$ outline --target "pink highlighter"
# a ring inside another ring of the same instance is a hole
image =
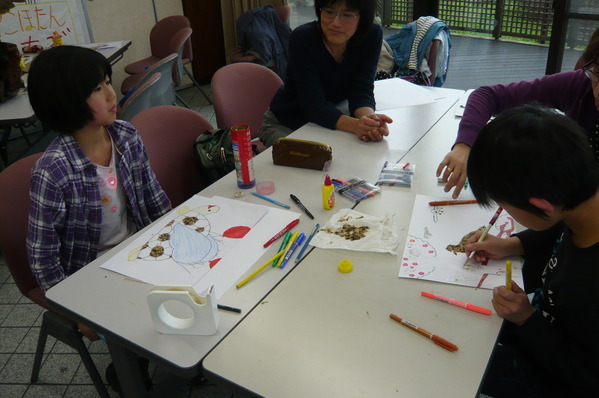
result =
[[[487,315],[491,315],[493,312],[489,309],[471,304],[461,301],[455,299],[449,298],[435,294],[423,291],[421,291],[421,295],[432,299],[440,301],[472,311]]]

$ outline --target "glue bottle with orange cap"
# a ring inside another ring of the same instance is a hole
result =
[[[335,191],[330,176],[327,174],[325,178],[324,184],[322,188],[322,193],[323,209],[333,209],[335,204]]]

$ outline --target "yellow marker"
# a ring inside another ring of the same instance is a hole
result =
[[[506,263],[506,287],[508,290],[512,290],[511,279],[512,281],[512,265],[511,261],[507,260]]]
[[[280,257],[285,252],[281,251],[280,251],[273,257],[253,272],[247,277],[237,284],[236,287],[239,288],[249,281],[251,279],[265,268],[272,262]]]

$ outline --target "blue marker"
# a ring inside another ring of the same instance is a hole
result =
[[[254,192],[251,192],[252,194],[253,195],[270,202],[274,204],[278,205],[287,209],[288,209],[291,207],[288,205],[270,198],[259,194]]]
[[[306,241],[300,252],[296,258],[295,262],[298,263],[300,260],[307,247],[315,234],[317,233],[320,226],[318,223],[317,223],[314,230],[313,231]]]
[[[305,234],[301,233],[290,249],[285,256],[282,263],[281,263],[280,267],[282,270],[288,261],[292,256],[297,247],[302,244],[302,243],[305,238]]]

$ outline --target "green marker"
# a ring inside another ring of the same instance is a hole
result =
[[[288,231],[285,235],[281,245],[278,251],[279,252],[283,251],[292,235],[292,231]],[[273,261],[272,266],[275,267],[276,267],[281,260],[281,257],[280,257]]]

